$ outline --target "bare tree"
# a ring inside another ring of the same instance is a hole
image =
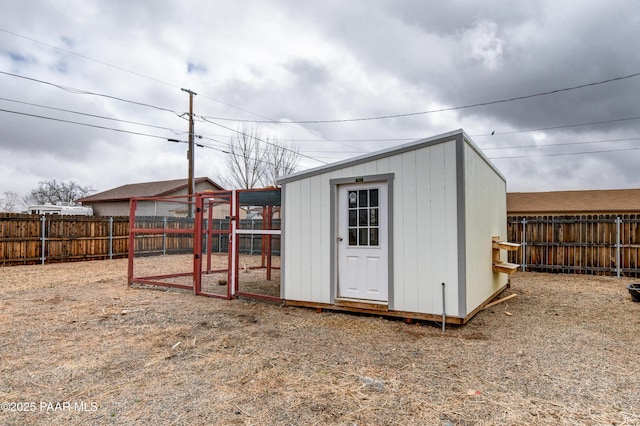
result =
[[[95,192],[94,188],[90,186],[83,186],[74,181],[64,182],[59,182],[54,179],[52,180],[39,182],[38,187],[34,189],[26,196],[22,199],[25,205],[50,203],[55,204],[66,204],[73,205],[77,199],[81,198]]]
[[[300,160],[300,156],[298,148],[295,144],[278,141],[267,147],[266,152],[266,156],[268,164],[266,173],[263,180],[263,184],[266,186],[278,186],[277,179],[292,173],[296,170]]]
[[[17,212],[20,202],[18,194],[14,192],[10,191],[5,191],[2,198],[0,198],[0,212]]]
[[[230,141],[228,155],[226,159],[227,171],[227,176],[218,177],[219,181],[228,188],[248,189],[263,186],[277,186],[276,181],[278,177],[288,174],[295,170],[300,160],[300,155],[297,151],[297,147],[281,142],[262,137],[256,128],[244,127],[237,131]]]
[[[224,180],[226,185],[233,188],[246,189],[253,188],[260,185],[265,173],[265,156],[260,142],[261,138],[257,130],[248,127],[244,127],[234,134],[229,144],[229,150],[226,160],[228,175]]]

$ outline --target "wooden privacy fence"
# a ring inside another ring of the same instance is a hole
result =
[[[509,262],[521,264],[521,270],[564,273],[607,275],[636,277],[640,275],[639,263],[640,235],[640,215],[583,215],[581,216],[558,216],[508,217],[508,241],[521,243],[520,249],[509,253]]]
[[[26,264],[121,258],[128,256],[129,217],[34,215],[0,213],[0,265]],[[136,238],[135,245],[136,254],[151,255],[186,253],[193,253],[193,219],[172,217],[136,217],[137,226],[143,228],[185,229],[185,233],[175,233],[142,235]],[[242,254],[261,254],[262,235],[242,235],[239,239],[239,249]],[[228,234],[216,236],[211,242],[213,252],[226,252],[228,248]],[[262,220],[242,220],[240,226],[245,229],[261,229]],[[217,229],[229,229],[228,219],[214,220],[212,226]],[[272,238],[273,255],[280,255],[280,236]],[[274,228],[279,229],[279,221],[274,221]]]
[[[509,262],[521,264],[521,270],[527,271],[610,275],[640,277],[640,215],[586,215],[582,216],[562,216],[508,217],[508,241],[520,243],[521,249],[509,253]],[[46,216],[0,213],[0,265],[43,263],[128,257],[129,217],[75,216]],[[135,242],[136,254],[151,255],[193,252],[193,219],[170,217],[136,217],[137,227],[173,229],[184,229],[186,233],[176,233],[141,235]],[[259,254],[261,250],[262,235],[239,235],[239,249],[241,254]],[[206,244],[211,244],[213,252],[228,252],[228,234],[213,235]],[[262,229],[262,220],[241,220],[239,226],[243,229]],[[212,221],[214,229],[229,229],[228,219],[217,219]],[[280,237],[273,237],[273,255],[280,255]],[[274,229],[280,229],[280,220],[274,220]]]
[[[126,256],[128,233],[128,217],[67,216],[10,214],[2,213],[0,217],[0,264],[4,265],[38,263],[100,259]]]

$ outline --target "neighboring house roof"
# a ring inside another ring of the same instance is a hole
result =
[[[570,191],[536,192],[521,192],[507,193],[507,209],[508,215],[557,214],[596,214],[619,213],[640,213],[640,189],[620,189],[618,190],[592,190]]]
[[[82,198],[76,201],[84,203],[111,201],[121,201],[128,200],[133,197],[153,197],[164,196],[188,187],[188,179],[177,179],[175,180],[159,181],[142,183],[130,184],[125,185]],[[203,182],[207,182],[223,191],[222,187],[207,177],[194,178],[194,186]]]

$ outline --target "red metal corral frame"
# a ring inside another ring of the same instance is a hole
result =
[[[181,277],[192,276],[193,271],[178,273],[136,277],[134,269],[135,247],[135,239],[136,235],[171,234],[190,234],[194,236],[194,247],[197,241],[195,230],[198,222],[194,222],[194,227],[190,229],[141,228],[136,228],[136,214],[138,202],[143,201],[160,201],[166,203],[176,203],[188,205],[192,203],[186,196],[174,196],[172,197],[140,197],[132,198],[130,202],[129,221],[128,262],[128,286],[135,283],[176,288],[192,290],[194,285],[174,283],[159,280]]]
[[[238,260],[240,255],[239,250],[239,236],[243,234],[254,235],[256,234],[265,236],[262,241],[261,250],[261,266],[250,269],[260,269],[265,268],[267,280],[271,280],[271,275],[272,269],[279,269],[281,268],[272,266],[272,246],[271,241],[272,235],[281,235],[281,230],[275,230],[271,229],[273,220],[273,206],[263,206],[263,223],[262,230],[242,230],[235,225],[232,232],[235,248],[235,260],[233,263],[233,271],[234,277],[233,281],[234,297],[243,297],[264,300],[274,302],[279,302],[283,300],[279,297],[245,292],[240,291],[239,284],[239,264]],[[234,205],[235,211],[234,217],[239,219],[241,204],[239,200],[240,193],[274,191],[274,189],[249,189],[234,191],[235,195]]]
[[[218,236],[227,234],[232,236],[233,208],[233,195],[232,191],[216,191],[196,194],[196,238],[194,242],[194,293],[197,295],[228,299],[232,298],[232,287],[231,283],[232,271],[231,265],[234,252],[232,242],[232,238],[229,238],[227,269],[212,269],[212,246],[211,242],[214,235]],[[227,291],[225,295],[215,293],[202,291],[202,274],[227,272]],[[229,207],[228,215],[230,219],[230,224],[228,229],[213,229],[213,206],[226,203]],[[203,272],[202,262],[203,250],[203,239],[206,240],[206,247],[204,247],[204,255],[206,255],[206,268]]]
[[[191,290],[197,295],[228,299],[236,297],[243,297],[277,302],[283,300],[278,297],[239,291],[239,235],[262,235],[261,266],[250,267],[253,269],[266,269],[266,279],[271,280],[271,270],[281,268],[272,266],[272,236],[282,234],[279,229],[273,229],[273,206],[267,205],[263,206],[262,230],[240,229],[239,225],[240,211],[240,193],[249,192],[279,191],[274,189],[259,189],[261,190],[221,191],[199,193],[194,195],[195,201],[183,201],[187,196],[167,197],[144,197],[132,198],[130,204],[130,219],[128,247],[129,251],[128,264],[128,284],[137,283]],[[145,234],[193,234],[193,262],[191,271],[170,274],[136,277],[134,267],[136,236]],[[194,203],[194,222],[192,229],[140,228],[136,228],[136,212],[139,201],[150,201]],[[221,235],[229,235],[227,269],[212,269],[212,237]],[[227,273],[227,294],[222,294],[202,291],[203,274],[222,273]],[[229,226],[225,229],[213,229],[213,207],[221,204],[228,205]],[[192,276],[192,285],[173,283],[159,280]],[[203,268],[203,259],[206,255],[206,268]]]

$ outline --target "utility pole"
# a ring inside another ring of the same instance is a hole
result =
[[[190,90],[182,88],[181,90],[189,94],[189,137],[188,152],[187,156],[188,160],[188,192],[189,196],[188,200],[189,204],[188,211],[188,217],[193,217],[193,195],[195,191],[194,178],[194,131],[193,108],[193,96],[198,94]]]

